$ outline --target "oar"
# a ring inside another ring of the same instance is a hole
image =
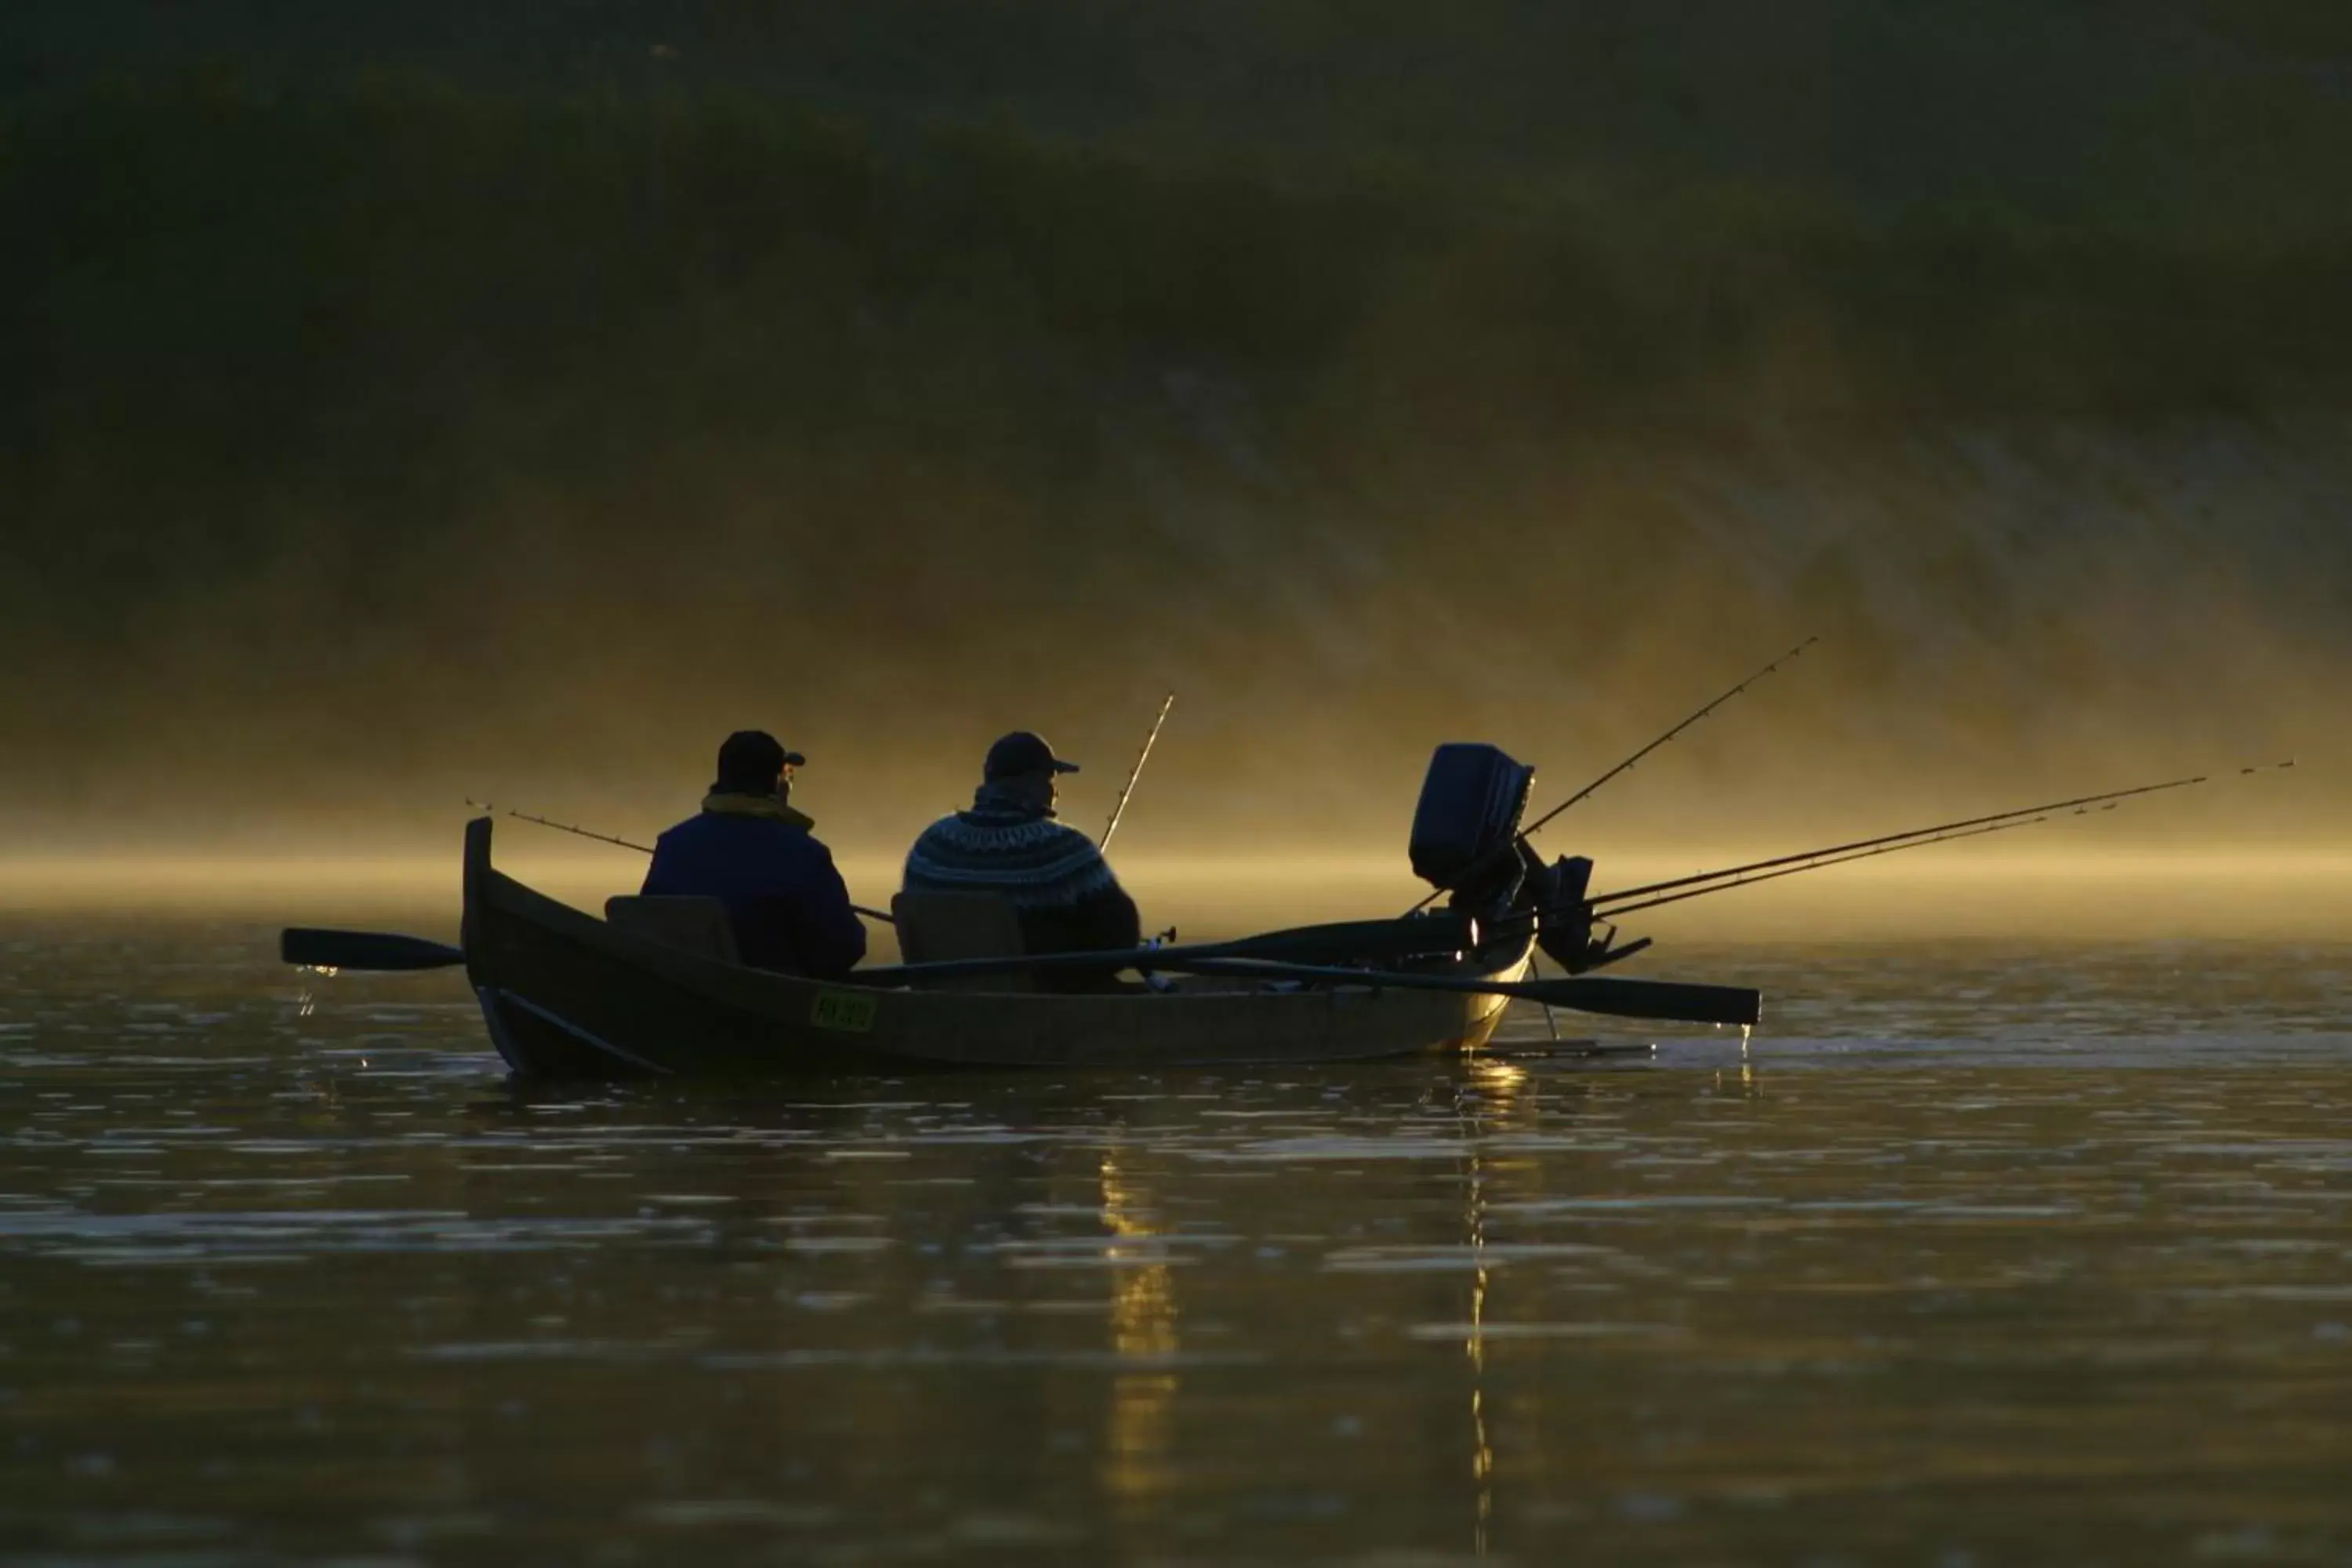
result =
[[[320,969],[392,972],[429,970],[465,963],[464,951],[428,940],[402,934],[311,928],[287,928],[281,931],[281,959],[288,963]]]
[[[1285,958],[1321,945],[1333,955],[1391,959],[1458,950],[1476,944],[1475,924],[1453,910],[1439,915],[1297,928],[1223,943],[1032,955],[1012,955],[877,967],[852,972],[851,984],[893,985],[929,978],[1021,972],[1124,969],[1339,982],[1368,987],[1496,994],[1608,1016],[1716,1024],[1755,1024],[1760,1013],[1760,994],[1753,989],[1612,978],[1576,978],[1532,982],[1500,982],[1471,977],[1373,971]]]
[[[1143,959],[1181,960],[1187,956],[1363,958],[1390,961],[1456,951],[1476,944],[1476,922],[1452,911],[1412,920],[1342,922],[1278,931],[1224,943],[1107,952],[967,960],[912,966],[889,966],[861,971],[852,977],[859,984],[894,984],[908,974],[974,973],[1036,967],[1128,967]],[[413,971],[454,966],[466,962],[461,949],[403,934],[312,928],[286,928],[281,933],[281,959],[288,963],[315,968],[382,972]]]
[[[1371,989],[1411,990],[1495,995],[1599,1015],[1631,1018],[1713,1024],[1754,1025],[1760,1016],[1760,994],[1748,988],[1610,978],[1581,978],[1508,983],[1473,977],[1390,973],[1255,959],[1185,956],[1185,950],[1167,949],[1122,953],[1061,954],[1005,961],[966,961],[1002,968],[1100,965],[1141,956],[1156,970],[1276,979],[1332,981]],[[289,963],[321,969],[390,972],[415,971],[459,965],[466,961],[462,950],[424,939],[393,933],[288,927],[281,934],[281,957]],[[907,974],[970,970],[963,964],[934,964],[861,971],[848,978],[855,983],[872,985]]]
[[[1457,911],[1448,910],[1416,917],[1340,922],[1285,929],[1222,942],[1041,954],[1011,954],[867,968],[854,972],[850,978],[857,984],[893,985],[913,979],[1060,969],[1180,969],[1183,964],[1223,958],[1329,963],[1350,960],[1387,962],[1459,952],[1479,944],[1477,921]]]
[[[1253,976],[1272,979],[1328,980],[1374,989],[1416,990],[1496,995],[1597,1015],[1648,1020],[1752,1026],[1760,1020],[1760,993],[1751,988],[1631,979],[1585,977],[1507,983],[1475,977],[1387,973],[1302,964],[1213,959],[1186,961],[1164,967],[1182,973]]]
[[[1463,911],[1451,910],[1402,920],[1392,918],[1324,923],[1264,932],[1216,945],[1230,949],[1233,956],[1305,963],[1382,962],[1457,952],[1479,946],[1483,939],[1479,921]],[[1164,948],[1149,951],[1162,954],[1187,950]]]

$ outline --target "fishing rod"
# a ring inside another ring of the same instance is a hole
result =
[[[1489,936],[1502,936],[1555,918],[1574,917],[1607,921],[1695,898],[1891,853],[2049,822],[2063,811],[2079,816],[2116,810],[2124,799],[2210,781],[2207,775],[2018,811],[1790,856],[1601,896],[1582,904],[1567,904],[1511,915],[1486,927]],[[2236,777],[2294,767],[2291,760],[2273,764],[2239,768]]]
[[[562,831],[580,837],[650,855],[655,852],[651,847],[533,814],[497,806],[467,797],[466,803],[468,806]],[[895,918],[888,912],[853,903],[850,908],[858,915],[887,924],[895,924]]]
[[[1816,634],[1784,652],[1682,720],[1673,727],[1607,771],[1517,833],[1508,845],[1499,847],[1454,879],[1453,886],[1466,883],[1536,835],[1551,821],[1626,772],[1752,686],[1794,660],[1821,639]],[[1452,889],[1440,886],[1421,900],[1409,913],[1418,911]]]
[[[2042,819],[2065,812],[2087,816],[2094,805],[2103,809],[2125,800],[2193,787],[2210,782],[2211,775],[2197,775],[1982,816],[1771,858],[1619,890],[1590,900],[1596,914],[1610,916],[1625,911],[1630,901],[1720,883],[1726,888],[1761,879],[1752,875],[1757,872],[1817,868],[1843,859],[1866,858],[1862,852],[1921,846],[1932,839],[1967,836],[1967,830],[2010,825],[2024,826],[2027,818]],[[2290,760],[2274,764],[2240,768],[2237,776],[2291,768],[2296,764]]]
[[[1098,850],[1107,850],[1121,821],[1126,806],[1175,700],[1175,693],[1171,690],[1165,698],[1116,803],[1098,847]]]
[[[1521,831],[1519,837],[1530,837],[1560,815],[1624,773],[1750,687],[1797,658],[1821,639],[1815,635],[1796,645],[1686,717],[1680,722],[1592,781]]]
[[[2042,816],[1858,851],[1851,854],[1732,879],[1725,881],[1596,911],[1596,917],[1611,921],[1696,898],[1892,853],[2016,829],[2051,821],[2051,817]],[[2116,809],[2115,804],[2108,804],[2101,811]]]
[[[649,855],[655,852],[652,847],[521,811],[500,807],[467,797],[466,803],[467,806],[548,827]]]

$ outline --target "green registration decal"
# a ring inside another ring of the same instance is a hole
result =
[[[810,1021],[817,1028],[839,1032],[866,1033],[872,1029],[877,1008],[877,998],[851,992],[825,990],[818,993],[813,1003]]]

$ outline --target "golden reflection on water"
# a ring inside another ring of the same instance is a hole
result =
[[[1548,1047],[1541,1019],[1521,1016],[1496,1050],[1320,1071],[514,1088],[500,1081],[461,978],[341,976],[304,1016],[266,932],[201,926],[169,939],[25,926],[0,942],[1,1341],[9,1550],[47,1561],[350,1559],[364,1552],[461,1568],[539,1562],[1007,1561],[1685,1563],[2352,1561],[2352,948],[1790,950],[1743,961],[1781,1005],[1745,1062],[1728,1033],[1674,1042],[1637,1065]]]
[[[1485,1258],[1488,1170],[1481,1145],[1489,1120],[1503,1121],[1528,1078],[1526,1069],[1481,1052],[1467,1058],[1468,1079],[1472,1092],[1461,1096],[1461,1123],[1466,1152],[1465,1231],[1474,1261],[1465,1351],[1471,1368],[1470,1416],[1472,1441],[1471,1477],[1475,1489],[1474,1553],[1482,1560],[1488,1555],[1489,1531],[1494,1511],[1495,1454],[1487,1425],[1485,1396],[1486,1363],[1485,1328],[1491,1276]]]
[[[1099,1163],[1102,1221],[1117,1239],[1107,1247],[1105,1255],[1111,1266],[1109,1323],[1112,1349],[1122,1363],[1164,1362],[1177,1352],[1177,1311],[1171,1276],[1142,1196],[1121,1171],[1117,1150],[1105,1150]],[[1166,1489],[1171,1478],[1167,1459],[1170,1416],[1181,1383],[1176,1372],[1165,1369],[1123,1371],[1113,1379],[1105,1480],[1115,1498],[1129,1504]]]

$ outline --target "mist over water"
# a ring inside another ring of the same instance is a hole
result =
[[[115,673],[51,660],[16,665],[5,853],[439,854],[471,795],[643,839],[693,809],[719,737],[739,725],[768,726],[813,756],[795,797],[844,855],[890,858],[931,817],[964,803],[990,738],[1034,726],[1087,764],[1065,805],[1069,821],[1097,833],[1163,689],[1179,701],[1123,834],[1129,856],[1397,856],[1430,745],[1487,738],[1539,766],[1538,806],[1566,795],[1779,648],[1817,631],[1823,641],[1569,818],[1558,847],[1712,854],[1717,861],[2150,781],[2296,757],[2302,771],[2134,805],[2050,853],[2191,845],[2219,852],[2344,842],[2346,532],[2341,438],[2218,427],[2168,438],[1916,434],[1833,459],[1792,440],[1766,453],[1643,446],[1590,463],[1632,469],[1601,485],[1565,474],[1557,507],[1528,495],[1432,520],[1414,538],[1329,521],[1303,532],[1318,498],[1251,488],[1232,472],[1137,502],[1144,539],[1095,547],[1153,559],[1154,587],[1105,594],[1077,567],[1045,592],[1035,555],[964,563],[943,606],[900,607],[908,582],[881,567],[839,584],[790,536],[770,541],[769,572],[690,542],[663,597],[632,612],[611,602],[629,567],[594,537],[566,538],[564,580],[488,596],[454,635],[491,646],[455,655],[433,600],[480,591],[457,574],[371,620],[247,644],[258,616],[342,616],[320,584],[297,580],[257,608],[199,600],[183,634],[126,625]],[[936,535],[919,531],[892,554],[919,571]],[[490,569],[535,574],[492,546]]]
[[[1598,799],[1560,847],[1640,853],[1792,847],[2102,787],[2298,755],[2292,780],[2136,806],[2100,832],[2230,855],[2342,843],[2351,486],[2340,281],[2352,221],[2331,178],[2347,150],[2335,25],[2182,3],[2129,22],[2096,6],[2016,7],[2011,42],[2049,68],[2023,82],[1932,15],[1869,22],[1828,3],[1783,29],[1717,6],[1695,28],[1604,5],[1446,21],[1449,69],[1507,74],[1515,51],[1595,76],[1589,93],[1379,96],[1415,35],[1224,16],[1235,70],[1279,74],[1301,49],[1336,73],[1324,116],[1243,116],[1174,87],[1111,112],[1089,85],[1165,69],[1158,10],[1115,37],[1061,16],[936,35],[910,76],[892,22],[702,7],[610,10],[585,33],[217,21],[221,69],[185,71],[187,40],[54,7],[19,37],[0,138],[5,304],[8,570],[0,578],[0,856],[437,857],[468,795],[641,836],[690,811],[721,734],[757,723],[812,755],[800,796],[844,856],[888,862],[926,820],[964,801],[989,739],[1030,725],[1087,764],[1070,820],[1096,827],[1163,690],[1180,701],[1120,847],[1129,857],[1395,856],[1430,744],[1490,738],[1536,763],[1557,799],[1777,649],[1818,632],[1818,648]],[[1803,113],[1740,84],[1823,70],[1825,38],[1853,53]],[[2187,105],[2242,137],[2131,138]],[[1910,112],[1857,121],[1900,63]],[[983,125],[970,119],[988,59],[1008,96]],[[1048,36],[1101,70],[1040,68]]]
[[[1367,911],[1411,900],[1402,841],[1430,745],[1486,738],[1539,766],[1538,804],[1563,796],[1773,652],[1817,633],[1819,645],[1562,822],[1546,847],[1600,858],[1602,886],[2084,792],[2297,756],[2299,771],[2135,803],[2123,812],[1661,913],[1675,928],[1901,918],[1969,927],[2014,918],[2327,923],[2346,820],[2352,430],[2340,289],[2352,216],[2327,179],[2352,143],[2327,83],[2352,41],[2293,9],[2015,7],[2000,59],[1927,11],[1897,23],[1822,0],[1769,26],[1720,6],[1692,26],[1599,5],[1538,18],[1395,16],[1368,33],[1281,7],[1204,21],[1143,5],[1114,34],[1048,6],[1020,28],[800,7],[620,6],[506,30],[454,11],[410,28],[331,5],[296,24],[227,6],[201,28],[38,4],[0,53],[1,292],[8,439],[0,443],[0,900],[20,907],[439,901],[468,796],[645,839],[693,809],[721,734],[759,724],[812,756],[796,798],[875,900],[921,826],[965,801],[987,742],[1025,725],[1085,762],[1066,819],[1097,831],[1161,693],[1179,702],[1118,846],[1129,878],[1173,910]],[[1334,86],[1318,110],[1243,111],[1169,63],[1176,24],[1217,31],[1242,82],[1320,58]],[[501,857],[593,902],[635,880],[630,858],[509,823]],[[1400,94],[1403,57],[1490,79],[1486,94]],[[2160,129],[2191,101],[2213,132],[2186,146]],[[1907,112],[1857,120],[1899,68]],[[1549,89],[1530,99],[1513,61],[1550,57]],[[1821,78],[1801,110],[1756,84]],[[1160,83],[1113,105],[1105,80]]]

